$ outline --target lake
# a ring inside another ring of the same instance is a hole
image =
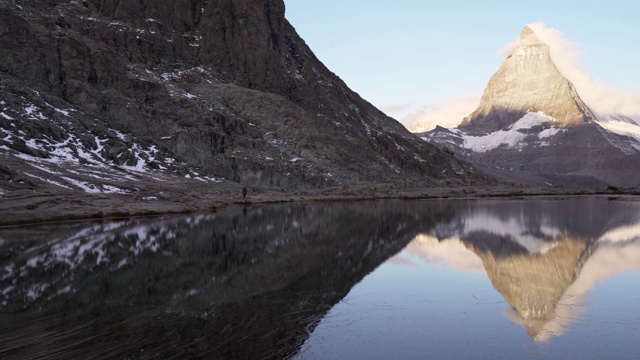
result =
[[[325,203],[294,203],[229,208],[215,213],[92,222],[76,222],[0,228],[0,358],[83,358],[340,359],[509,359],[517,358],[640,359],[640,201],[635,198],[578,197],[562,199],[490,200],[391,200]]]

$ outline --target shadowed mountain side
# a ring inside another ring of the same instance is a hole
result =
[[[454,152],[462,159],[474,164],[488,176],[493,176],[504,181],[528,183],[537,185],[574,186],[594,188],[607,186],[634,187],[640,186],[637,164],[640,163],[640,155],[635,148],[628,144],[628,140],[625,136],[606,131],[599,123],[589,122],[571,126],[558,131],[547,123],[523,129],[498,131],[484,136],[467,136],[466,134],[439,127],[430,132],[417,135],[432,143]],[[503,112],[504,117],[510,119],[521,119],[527,112]],[[539,135],[546,130],[550,136]],[[486,148],[481,147],[483,142],[487,142]]]
[[[45,189],[52,192],[137,193],[134,181],[152,181],[154,186],[181,181],[237,192],[238,183],[278,191],[383,183],[403,184],[409,186],[486,183],[487,178],[467,164],[421,141],[351,90],[318,60],[284,17],[285,9],[283,0],[162,1],[41,1],[0,3],[0,156],[20,160],[1,179],[2,191]],[[117,172],[133,172],[137,179],[124,178]]]
[[[17,270],[2,278],[3,300],[0,334],[3,356],[52,358],[61,353],[79,357],[137,356],[240,358],[283,358],[293,355],[326,312],[346,295],[353,286],[385,260],[400,250],[418,233],[452,217],[456,207],[425,202],[375,202],[352,204],[266,206],[232,210],[206,217],[127,222],[81,227],[59,236],[49,234],[46,227],[27,229],[31,240],[26,242],[12,242],[15,229],[1,232],[4,239],[2,265]]]

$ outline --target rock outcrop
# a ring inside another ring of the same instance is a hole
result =
[[[467,164],[423,142],[353,92],[317,59],[284,16],[283,0],[239,1],[83,1],[4,1],[0,3],[0,154],[3,164],[12,164],[8,181],[0,183],[1,193],[36,188],[54,192],[132,193],[137,189],[180,181],[206,188],[247,186],[278,191],[382,183],[396,183],[428,185],[465,184],[486,179]]]
[[[513,53],[504,61],[497,73],[492,76],[483,94],[479,107],[462,121],[456,130],[439,127],[420,136],[425,140],[454,152],[461,158],[471,162],[487,173],[502,180],[540,185],[595,187],[640,187],[640,127],[634,120],[621,116],[604,116],[594,113],[583,101],[573,85],[558,69],[554,63],[548,45],[541,42],[531,28],[527,27],[522,31]]]

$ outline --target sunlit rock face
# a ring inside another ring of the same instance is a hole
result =
[[[490,79],[477,109],[463,119],[458,128],[448,129],[440,127],[420,135],[422,139],[443,148],[447,148],[500,180],[547,186],[605,187],[609,186],[640,187],[640,125],[633,119],[621,115],[595,114],[583,100],[571,82],[556,67],[547,44],[543,43],[530,28],[526,27],[522,32],[513,51]]]
[[[541,42],[529,27],[525,27],[520,36],[517,46],[513,52],[503,63],[497,73],[493,75],[484,91],[479,107],[471,114],[464,119],[460,127],[470,134],[480,134],[500,130],[511,124],[528,113],[541,111],[555,119],[555,127],[581,124],[594,119],[592,112],[583,102],[578,95],[573,85],[559,72],[552,59],[549,52],[549,46]]]

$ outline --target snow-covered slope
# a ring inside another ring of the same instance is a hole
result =
[[[464,140],[464,148],[468,149],[475,152],[485,152],[503,146],[512,148],[523,145],[523,140],[532,137],[539,139],[533,144],[546,147],[549,143],[543,140],[563,130],[552,126],[556,121],[553,117],[548,116],[541,112],[529,112],[519,120],[505,129],[496,131],[483,136],[464,135],[464,132],[459,131]],[[543,128],[537,134],[534,128]]]
[[[201,175],[196,167],[177,160],[167,148],[150,142],[145,142],[101,124],[90,129],[82,127],[87,115],[79,109],[50,103],[35,90],[29,90],[30,95],[5,94],[6,101],[0,99],[0,164],[5,166],[4,171],[10,178],[5,186],[11,189],[11,183],[30,184],[61,192],[111,193],[130,194],[139,192],[140,182],[165,182],[197,180],[204,182],[215,183],[223,180],[211,176]]]

